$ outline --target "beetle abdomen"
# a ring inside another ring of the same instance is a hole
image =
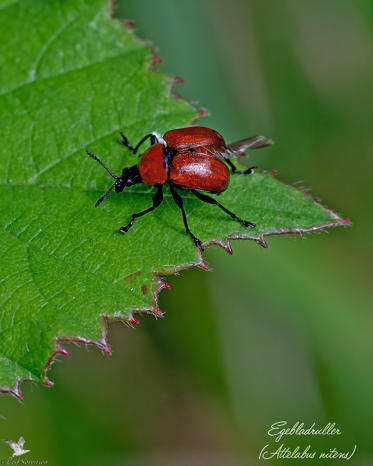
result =
[[[227,167],[221,160],[202,148],[198,148],[198,151],[177,153],[172,160],[169,176],[169,180],[176,185],[183,188],[200,190],[208,192],[222,192],[227,188],[229,181],[229,171]]]

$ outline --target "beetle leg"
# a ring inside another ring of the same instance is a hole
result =
[[[187,221],[186,214],[184,209],[183,202],[181,197],[176,191],[173,185],[171,183],[170,186],[170,190],[174,200],[177,205],[180,209],[182,213],[185,229],[187,234],[190,235],[194,242],[197,247],[201,249],[202,252],[204,249],[202,243],[190,230]]]
[[[119,142],[127,147],[135,154],[141,145],[142,145],[149,137],[151,141],[151,145],[158,143],[158,140],[154,133],[149,134],[143,137],[134,148],[130,143],[128,139],[124,134],[123,132],[120,132],[121,138]]]
[[[215,199],[192,189],[191,188],[191,192],[198,198],[204,202],[216,205],[225,212],[233,218],[244,225],[244,226],[248,228],[254,227],[257,226],[253,223],[242,219],[227,209]]]
[[[225,159],[226,163],[227,162],[231,169],[233,174],[250,174],[254,173],[254,169],[258,168],[255,166],[249,168],[245,170],[240,170],[242,171],[237,170],[235,166],[229,159]]]
[[[134,152],[134,149],[130,143],[128,139],[124,134],[123,132],[120,132],[121,137],[119,141],[122,144],[130,149],[130,150]]]
[[[163,199],[163,185],[158,185],[156,194],[153,197],[153,203],[152,207],[140,212],[132,214],[132,217],[130,222],[125,226],[120,227],[119,231],[122,233],[127,233],[132,226],[134,222],[135,219],[144,215],[150,212],[155,209],[162,203]]]

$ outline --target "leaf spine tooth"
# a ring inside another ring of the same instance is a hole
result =
[[[60,347],[57,351],[59,353],[65,356],[65,357],[69,357],[70,355],[68,351],[64,348]]]
[[[260,236],[258,243],[264,248],[268,248],[268,244],[266,242],[264,238],[264,236]]]
[[[162,280],[161,283],[162,287],[166,288],[167,290],[171,290],[171,286],[166,282]]]

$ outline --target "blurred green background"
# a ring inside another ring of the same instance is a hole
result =
[[[373,443],[372,298],[372,224],[371,205],[373,78],[373,3],[369,0],[317,0],[311,1],[279,0],[121,0],[117,5],[117,16],[136,20],[136,33],[155,44],[164,62],[155,69],[185,78],[174,90],[211,113],[198,123],[220,131],[228,142],[258,133],[275,139],[276,146],[251,154],[250,165],[279,170],[279,178],[307,187],[327,205],[352,220],[353,228],[339,228],[314,235],[269,238],[267,251],[248,241],[234,242],[232,257],[216,246],[205,252],[211,271],[187,270],[168,280],[173,290],[161,292],[160,304],[166,315],[162,321],[143,315],[136,331],[116,323],[109,326],[113,357],[105,355],[95,348],[67,345],[72,357],[57,361],[48,374],[55,384],[51,389],[24,383],[25,404],[5,395],[0,398],[0,436],[15,439],[23,434],[34,458],[47,459],[50,465],[197,465],[216,466],[257,465],[259,452],[268,443],[272,452],[283,443],[290,447],[312,445],[311,451],[351,451],[356,443],[358,451],[348,463],[355,466],[373,465]],[[266,434],[271,423],[284,420],[290,426],[297,421],[321,426],[334,421],[343,433],[339,437],[305,438],[284,438],[278,444]],[[305,460],[269,460],[268,464],[304,464]],[[342,460],[315,460],[314,464],[342,464]],[[8,445],[0,444],[0,458],[9,454]]]

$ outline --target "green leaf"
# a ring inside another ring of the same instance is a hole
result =
[[[87,148],[95,153],[117,174],[126,166],[136,164],[138,159],[118,143],[119,131],[124,131],[133,144],[153,129],[161,133],[169,129],[188,125],[196,116],[196,110],[184,101],[170,96],[173,79],[149,70],[153,53],[118,21],[111,18],[108,1],[103,0],[0,1],[0,97],[2,142],[0,146],[0,210],[1,214],[0,249],[0,390],[21,397],[19,387],[21,380],[40,380],[49,385],[45,372],[56,353],[64,353],[63,340],[95,344],[108,352],[106,325],[108,318],[135,323],[133,311],[162,315],[157,309],[157,293],[166,285],[159,277],[193,265],[207,266],[184,229],[180,213],[166,186],[164,203],[145,218],[138,219],[127,236],[118,232],[119,227],[128,224],[131,214],[150,207],[153,188],[138,184],[119,195],[111,194],[98,210],[94,208],[95,201],[112,184],[107,172],[84,153]],[[230,251],[229,238],[250,238],[264,245],[264,236],[293,232],[300,233],[343,223],[342,219],[299,190],[279,182],[270,174],[257,173],[249,176],[233,176],[228,190],[219,197],[219,201],[240,216],[257,224],[257,228],[249,231],[214,206],[204,204],[186,191],[182,192],[191,230],[207,244],[218,243]]]

